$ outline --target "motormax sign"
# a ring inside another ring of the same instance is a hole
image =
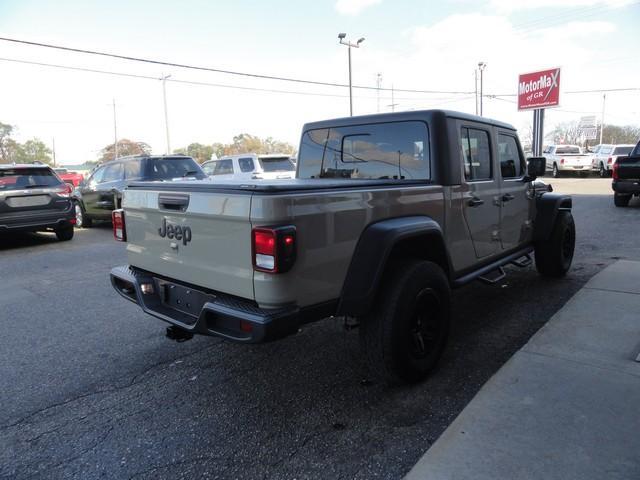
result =
[[[559,68],[519,75],[518,92],[518,110],[536,109],[550,107],[559,105],[560,68]]]

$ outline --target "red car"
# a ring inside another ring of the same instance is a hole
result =
[[[78,187],[80,183],[85,177],[81,174],[76,172],[70,171],[64,168],[55,168],[54,170],[60,179],[74,187]]]

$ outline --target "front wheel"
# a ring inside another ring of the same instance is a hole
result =
[[[560,172],[558,168],[557,164],[554,163],[553,165],[552,174],[553,178],[559,178],[560,176]]]
[[[387,272],[380,287],[378,299],[360,322],[360,339],[372,374],[390,383],[413,383],[424,379],[435,367],[445,348],[450,328],[450,290],[447,278],[442,269],[436,263],[425,261],[407,261],[395,263]]]
[[[616,207],[627,207],[631,199],[632,195],[628,194],[624,194],[614,193],[614,203]]]
[[[541,275],[556,278],[563,277],[567,272],[571,265],[575,248],[575,224],[571,212],[567,211],[559,211],[549,240],[538,242],[535,246],[535,261],[537,270]]]
[[[56,237],[61,241],[68,241],[72,239],[74,235],[74,228],[73,226],[69,226],[56,230],[55,231]]]

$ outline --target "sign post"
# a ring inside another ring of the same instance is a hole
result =
[[[544,109],[548,107],[559,106],[560,76],[560,68],[552,69],[529,73],[520,75],[518,85],[518,110],[521,111],[534,109],[532,146],[534,156],[541,156],[544,142]]]

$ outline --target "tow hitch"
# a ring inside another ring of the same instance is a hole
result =
[[[187,341],[193,338],[193,334],[178,327],[174,326],[171,326],[166,328],[166,337],[179,343]]]

